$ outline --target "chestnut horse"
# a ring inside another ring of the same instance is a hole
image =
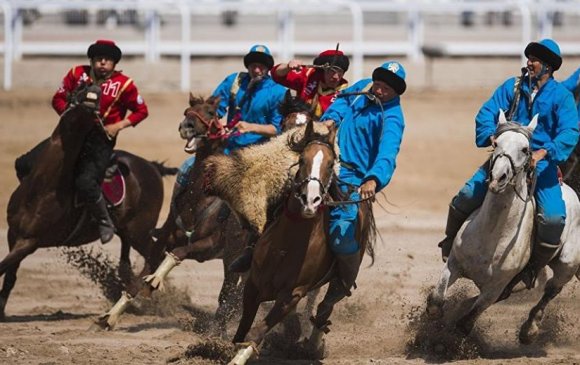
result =
[[[290,182],[290,187],[283,210],[265,230],[256,244],[250,275],[244,287],[243,302],[243,314],[233,341],[244,346],[230,364],[244,364],[257,350],[267,332],[274,326],[282,321],[308,292],[324,285],[335,275],[335,259],[329,248],[329,212],[327,208],[330,194],[335,198],[340,196],[336,183],[335,169],[338,158],[335,151],[336,128],[332,127],[327,135],[322,136],[314,132],[313,122],[309,121],[301,141],[290,141],[292,149],[301,153],[296,174]],[[365,202],[359,211],[359,225],[357,229],[357,237],[361,243],[361,260],[365,251],[374,258],[373,248],[375,235],[373,218],[370,203]],[[333,308],[319,306],[318,313],[312,322],[324,324],[318,328],[314,328],[311,338],[315,343],[310,344],[318,350],[322,339],[322,331],[327,331],[328,319]],[[264,319],[252,327],[260,303],[275,300],[274,305]]]
[[[149,296],[153,290],[163,289],[165,278],[173,268],[186,259],[196,260],[201,263],[208,260],[223,259],[224,277],[218,300],[218,308],[215,315],[216,321],[215,329],[220,335],[225,336],[226,324],[236,310],[241,297],[240,274],[230,272],[226,269],[242,248],[245,241],[243,231],[225,203],[215,196],[206,196],[203,187],[203,161],[209,156],[222,153],[229,132],[221,125],[216,112],[220,98],[197,98],[190,94],[189,105],[184,112],[184,117],[179,126],[180,136],[187,141],[184,150],[191,154],[195,153],[195,160],[192,167],[188,169],[186,179],[187,185],[175,192],[170,210],[162,227],[155,232],[156,243],[149,259],[154,263],[144,277],[146,284],[143,288],[125,293],[111,310],[99,317],[96,324],[103,329],[112,329],[136,295]]]
[[[83,206],[75,203],[74,170],[85,137],[94,126],[99,108],[100,87],[82,85],[75,91],[68,109],[62,115],[56,128],[37,156],[29,173],[25,176],[10,198],[7,211],[9,253],[0,263],[0,276],[5,274],[2,290],[0,294],[0,318],[4,318],[5,305],[16,281],[16,275],[21,261],[39,248],[62,246],[77,246],[95,241],[99,238],[98,226]],[[131,246],[147,259],[143,270],[147,271],[149,254],[153,243],[149,232],[155,227],[163,200],[163,187],[161,173],[156,165],[130,153],[116,150],[117,161],[126,183],[126,195],[121,204],[109,210],[122,244],[122,254],[128,261],[128,254]],[[131,264],[125,261],[124,266]]]

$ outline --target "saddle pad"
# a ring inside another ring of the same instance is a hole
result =
[[[116,206],[120,205],[123,201],[125,197],[126,188],[125,184],[125,180],[120,170],[117,167],[112,174],[107,174],[101,185],[101,187],[103,194],[107,200],[111,205]]]

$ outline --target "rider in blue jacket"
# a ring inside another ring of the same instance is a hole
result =
[[[363,79],[345,90],[322,116],[321,121],[330,124],[334,122],[338,128],[338,143],[340,154],[339,184],[342,191],[348,194],[347,200],[374,199],[375,194],[387,186],[393,175],[396,165],[396,158],[399,151],[404,129],[404,120],[400,97],[406,90],[405,71],[400,63],[390,60],[374,70],[371,79]],[[332,281],[322,305],[335,303],[343,297],[349,295],[358,273],[361,261],[360,246],[355,237],[358,209],[358,204],[351,204],[333,208],[330,213],[330,245],[337,258],[340,286]]]
[[[273,67],[274,61],[268,48],[262,45],[254,45],[243,59],[247,72],[234,73],[226,77],[218,86],[212,95],[221,97],[217,112],[220,118],[227,115],[227,123],[238,132],[229,137],[225,152],[226,154],[239,148],[266,141],[271,137],[280,133],[282,117],[278,109],[279,104],[283,101],[286,89],[272,80],[269,71]]]
[[[508,119],[525,125],[529,124],[534,115],[539,114],[538,124],[532,136],[532,162],[537,177],[535,195],[537,205],[536,240],[530,261],[525,270],[510,283],[509,290],[522,278],[530,288],[534,282],[537,274],[551,259],[558,248],[565,223],[566,211],[557,174],[557,166],[565,161],[573,150],[578,140],[578,115],[571,93],[553,78],[553,73],[560,68],[562,61],[559,46],[552,39],[545,39],[538,42],[530,42],[524,52],[528,60],[522,77],[509,79],[497,88],[489,100],[484,103],[476,117],[476,146],[487,147],[493,144],[500,109],[508,111]],[[469,215],[482,204],[487,190],[488,163],[479,168],[475,174],[451,201],[444,239],[440,244],[444,262],[450,253],[453,241],[460,228]]]

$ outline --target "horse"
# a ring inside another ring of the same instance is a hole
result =
[[[530,137],[537,124],[537,114],[527,126],[507,121],[502,110],[499,117],[496,145],[489,162],[489,181],[488,192],[481,207],[472,213],[460,230],[453,243],[451,254],[444,266],[439,281],[427,299],[427,314],[432,318],[442,318],[445,296],[448,288],[460,277],[468,278],[479,288],[480,294],[474,298],[469,311],[456,322],[456,329],[463,335],[469,334],[473,328],[477,319],[486,309],[497,301],[508,284],[525,266],[530,258],[533,240],[534,207],[533,195],[527,183],[531,156]],[[522,343],[529,343],[538,334],[538,325],[546,306],[561,290],[563,286],[575,275],[580,279],[580,238],[578,230],[580,223],[580,203],[577,196],[569,186],[564,184],[562,190],[567,215],[565,227],[561,237],[562,248],[560,254],[549,265],[555,274],[546,285],[542,299],[530,312],[528,320],[522,325],[519,338]]]
[[[257,352],[267,332],[284,319],[307,293],[324,285],[335,275],[335,259],[328,246],[329,211],[327,207],[329,195],[338,197],[338,189],[336,181],[336,172],[338,157],[335,147],[336,128],[332,127],[327,135],[320,135],[314,132],[313,121],[307,124],[303,139],[296,141],[290,141],[291,149],[300,153],[297,172],[291,179],[292,169],[288,170],[289,186],[283,207],[271,224],[267,226],[257,242],[249,275],[244,288],[242,317],[233,341],[242,347],[230,364],[243,364]],[[372,216],[371,206],[369,202],[360,207],[357,237],[361,243],[361,261],[365,250],[373,256],[373,240],[369,239]],[[311,346],[319,351],[323,333],[328,331],[328,320],[333,308],[319,306],[316,317],[311,319],[315,325],[310,338]],[[260,302],[275,300],[272,308],[263,320],[252,327]]]
[[[3,285],[0,295],[0,318],[5,319],[5,306],[16,281],[16,275],[21,261],[39,248],[62,246],[77,246],[92,242],[99,238],[98,226],[88,213],[84,205],[77,204],[74,186],[74,169],[85,137],[95,125],[101,92],[99,86],[82,84],[73,94],[69,107],[62,115],[50,138],[40,148],[29,173],[22,180],[10,197],[7,210],[9,252],[0,263],[0,276],[5,274]],[[153,163],[125,151],[115,150],[116,161],[126,183],[126,194],[122,202],[109,210],[118,234],[121,239],[121,267],[128,267],[130,272],[129,252],[132,247],[147,260],[143,269],[147,271],[150,264],[148,260],[153,243],[149,232],[155,227],[163,200],[162,174],[166,174],[162,165]]]
[[[216,314],[217,330],[224,336],[227,321],[234,313],[232,306],[236,297],[241,297],[241,288],[237,289],[240,278],[239,274],[229,272],[226,268],[242,248],[243,235],[237,222],[225,203],[216,197],[206,195],[203,191],[203,161],[209,156],[222,153],[227,139],[227,132],[218,119],[216,111],[219,103],[219,98],[211,98],[194,97],[190,92],[189,105],[184,112],[184,117],[179,126],[179,132],[182,139],[186,140],[184,152],[195,155],[194,165],[187,172],[187,184],[179,193],[175,193],[168,215],[161,228],[157,229],[154,235],[155,245],[150,255],[151,265],[148,272],[143,272],[143,287],[125,292],[110,310],[96,319],[95,324],[102,329],[112,330],[128,306],[138,296],[149,297],[154,290],[163,289],[165,278],[172,269],[186,259],[192,259],[201,262],[214,259],[222,259],[224,263],[224,278],[218,301],[218,307]]]

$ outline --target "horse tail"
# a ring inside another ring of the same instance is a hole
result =
[[[179,168],[173,167],[169,167],[165,166],[165,162],[151,161],[149,161],[158,171],[161,175],[162,176],[171,176],[175,175],[179,172]]]
[[[361,247],[365,247],[365,252],[370,256],[371,260],[370,266],[374,265],[375,257],[375,251],[374,247],[378,236],[378,232],[374,215],[372,207],[372,203],[370,201],[366,201],[361,204],[360,208],[361,208],[363,217],[362,222],[361,240],[360,241]]]

